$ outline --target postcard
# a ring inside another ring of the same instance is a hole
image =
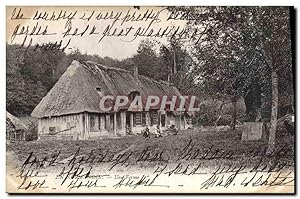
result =
[[[295,12],[293,7],[234,6],[42,6],[6,6],[6,192],[11,193],[104,193],[211,194],[295,194]]]

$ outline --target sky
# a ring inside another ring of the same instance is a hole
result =
[[[66,45],[71,38],[66,52],[68,53],[77,49],[83,53],[100,55],[102,57],[106,56],[118,59],[123,59],[130,57],[136,53],[140,41],[147,38],[156,40],[157,42],[167,44],[167,37],[146,37],[141,35],[150,33],[153,28],[152,35],[158,32],[160,36],[167,27],[166,33],[172,28],[182,28],[186,25],[184,20],[167,20],[170,13],[161,7],[140,7],[139,9],[131,7],[7,7],[6,14],[6,23],[7,27],[6,36],[6,40],[8,44],[23,44],[26,46],[32,41],[31,45],[62,41],[62,45]],[[69,34],[73,34],[77,27],[77,34],[85,32],[82,36],[78,36],[66,35],[64,38],[64,33],[70,28]],[[71,19],[57,19],[61,11]],[[46,29],[47,35],[40,35]],[[39,16],[44,17],[38,19],[33,16]],[[119,34],[122,36],[110,36]],[[149,16],[147,18],[142,16]],[[52,14],[54,17],[51,19]],[[91,30],[95,27],[94,31]],[[104,34],[105,36],[101,39]]]

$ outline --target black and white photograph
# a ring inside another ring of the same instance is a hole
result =
[[[296,133],[295,122],[296,110],[295,21],[296,11],[293,6],[102,6],[36,6],[19,6],[8,5],[6,11],[6,175],[6,193],[21,194],[29,193],[66,194],[88,193],[101,194],[295,194],[296,188],[295,160]]]

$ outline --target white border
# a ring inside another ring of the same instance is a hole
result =
[[[6,86],[5,71],[6,66],[5,57],[6,57],[5,50],[5,38],[6,26],[5,22],[6,10],[5,6],[8,5],[83,5],[81,6],[88,5],[202,5],[225,5],[230,6],[230,5],[253,6],[259,5],[264,6],[294,6],[299,9],[300,0],[255,0],[247,1],[239,0],[241,1],[233,0],[163,0],[148,0],[150,1],[142,0],[105,0],[100,1],[92,0],[53,0],[49,1],[33,0],[20,1],[12,0],[1,0],[0,14],[1,18],[0,22],[1,24],[1,49],[0,57],[1,55],[0,80],[0,101],[2,106],[0,106],[0,130],[1,128],[0,137],[1,142],[0,149],[1,160],[0,179],[0,198],[6,198],[10,197],[5,192],[5,119],[5,108],[6,110],[5,101]],[[297,174],[297,185],[299,185],[299,161],[297,161],[298,165]],[[296,32],[298,37],[299,35],[299,31],[297,31],[299,24],[299,19],[296,19]],[[200,198],[216,198],[221,196],[209,196],[201,195]],[[95,197],[114,198],[120,196],[93,196]],[[66,195],[62,196],[54,196],[59,198],[66,197],[76,197],[72,195]],[[262,196],[245,196],[245,198],[257,198]],[[33,196],[36,198],[44,198],[44,195]],[[299,111],[299,102],[297,99],[297,114]],[[300,89],[299,85],[297,83],[297,93],[299,93]],[[298,134],[296,143],[299,143],[299,139],[300,135]],[[274,198],[274,196],[264,196],[264,198]],[[299,57],[299,49],[295,58]],[[297,75],[299,77],[300,70],[298,68]],[[297,116],[297,127],[299,128],[298,118]],[[162,196],[149,196],[152,197],[164,197]],[[299,150],[297,150],[297,154],[299,157]],[[299,193],[299,186],[297,186],[297,190]],[[298,45],[299,37],[296,40]],[[18,198],[23,196],[13,196]],[[290,196],[280,197],[282,198],[286,198]],[[235,197],[240,197],[240,195],[236,195]],[[78,196],[82,198],[87,196]],[[124,196],[128,198],[133,196]],[[166,196],[170,198],[175,196]],[[180,196],[184,198],[189,196]],[[233,196],[224,196],[228,198]],[[140,197],[139,195],[134,197]],[[194,196],[198,198],[200,196]],[[298,145],[297,149],[299,149]]]

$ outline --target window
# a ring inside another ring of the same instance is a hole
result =
[[[96,90],[100,97],[103,97],[103,94],[101,90],[101,87],[96,87]]]
[[[90,121],[90,129],[92,132],[95,128],[95,116],[94,115],[90,115],[90,119],[89,117]]]
[[[151,125],[154,125],[159,123],[158,120],[158,113],[156,112],[150,112],[150,115]]]
[[[145,126],[146,124],[146,113],[134,113],[133,121],[134,125],[134,126],[139,125]]]
[[[142,114],[140,113],[134,113],[133,122],[134,126],[138,125],[142,125]]]
[[[142,125],[145,126],[146,126],[146,113],[142,113]]]
[[[57,132],[55,132],[55,127],[49,127],[49,134],[53,135]]]
[[[90,131],[95,131],[93,132],[98,131],[100,130],[100,116],[97,117],[97,115],[90,115],[89,117],[90,127]]]

